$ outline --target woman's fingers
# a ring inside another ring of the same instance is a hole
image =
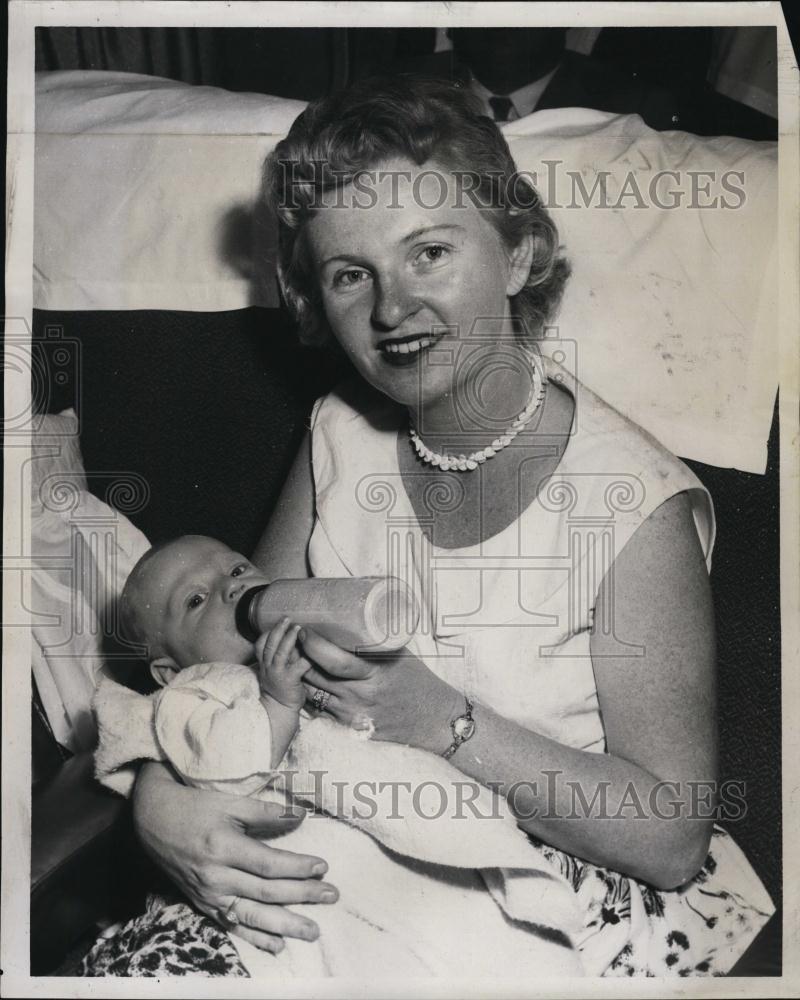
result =
[[[363,678],[369,676],[375,668],[373,664],[338,646],[324,638],[309,628],[305,627],[301,630],[299,638],[305,655],[333,676],[345,679]]]
[[[354,708],[346,698],[341,698],[335,694],[331,694],[323,703],[322,711],[338,722],[351,728],[361,730],[370,728],[372,724],[369,712],[362,704]],[[314,707],[314,697],[317,691],[323,689],[304,682],[308,702]]]
[[[311,691],[311,695],[315,689],[321,689],[330,693],[338,693],[340,689],[344,686],[344,682],[338,681],[314,667],[310,666],[303,675],[303,680],[307,689]]]
[[[222,828],[223,832],[216,831],[216,840],[212,847],[217,849],[215,859],[217,863],[267,879],[283,878],[294,879],[311,879],[324,875],[328,869],[327,863],[320,857],[283,850],[265,844],[256,838],[282,835],[296,828],[308,813],[302,808],[279,802],[263,802],[248,798],[235,799],[229,814],[230,823]]]
[[[369,693],[362,690],[357,691],[351,681],[335,680],[318,670],[312,667],[302,676],[308,700],[313,706],[315,693],[321,689],[330,695],[324,702],[324,711],[340,723],[356,728],[368,728],[373,709],[370,702],[366,697]]]
[[[236,935],[242,938],[251,944],[260,949],[277,955],[285,948],[285,941],[281,937],[245,927],[237,927],[235,930]]]
[[[305,690],[307,703],[316,711],[328,712],[330,714],[336,715],[336,708],[337,700],[335,695],[325,688],[304,682],[303,686]],[[318,692],[324,691],[327,696],[318,705]]]
[[[281,937],[291,937],[309,941],[315,940],[319,935],[318,925],[312,920],[291,911],[282,906],[259,903],[245,899],[238,899],[235,904],[238,923],[233,927],[229,925],[227,929],[240,933],[244,930],[261,932],[268,935],[277,935]]]
[[[318,857],[277,849],[262,843],[250,836],[237,833],[234,829],[230,829],[225,836],[220,835],[218,849],[213,859],[219,865],[226,865],[233,869],[251,874],[263,879],[308,879],[325,875],[328,867],[325,861]]]
[[[134,797],[134,821],[145,848],[200,910],[257,946],[270,951],[280,950],[276,939],[284,935],[305,938],[316,933],[316,924],[285,909],[284,903],[295,903],[302,896],[306,902],[323,902],[324,885],[318,880],[327,870],[327,864],[319,857],[275,849],[253,838],[279,835],[295,828],[306,815],[305,811],[279,802],[265,802],[194,789],[178,784],[163,765],[153,764],[144,767]],[[234,925],[223,917],[232,902],[239,921]]]
[[[336,902],[339,896],[338,891],[332,884],[315,879],[261,879],[240,871],[232,882],[232,890],[237,896],[261,903],[277,905],[289,905],[307,903],[327,904]]]
[[[231,867],[268,880],[279,879],[306,879],[324,875],[327,870],[327,864],[320,858],[281,850],[264,845],[248,837],[244,840],[231,841],[231,849],[228,862]]]

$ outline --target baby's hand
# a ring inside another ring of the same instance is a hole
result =
[[[266,696],[295,711],[299,711],[306,699],[306,693],[302,681],[303,676],[310,666],[310,662],[303,656],[297,647],[297,637],[300,627],[291,623],[288,617],[284,618],[256,641],[255,649],[259,670],[259,683],[262,696]]]

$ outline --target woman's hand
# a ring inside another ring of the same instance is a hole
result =
[[[163,765],[151,762],[142,768],[134,793],[134,824],[144,848],[198,909],[218,921],[233,902],[238,920],[236,932],[257,947],[275,953],[282,949],[284,936],[313,940],[319,935],[316,923],[285,908],[289,904],[321,902],[333,902],[339,897],[334,887],[316,878],[328,869],[323,859],[272,848],[254,838],[288,833],[302,821],[304,812],[292,812],[287,806],[190,788],[177,782]]]
[[[373,726],[376,739],[407,744],[441,754],[452,742],[450,722],[464,712],[464,696],[438,678],[420,659],[406,650],[378,657],[359,656],[342,649],[308,628],[303,628],[299,636],[305,657],[315,664],[303,677],[310,700],[317,688],[330,694],[325,703],[325,711],[341,723],[358,728]]]

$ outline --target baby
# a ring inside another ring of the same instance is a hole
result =
[[[297,639],[301,627],[285,618],[253,644],[238,632],[235,613],[238,600],[248,588],[271,582],[250,562],[215,539],[191,534],[149,550],[134,567],[125,584],[120,602],[121,628],[130,639],[144,646],[152,675],[161,686],[166,686],[183,670],[194,665],[214,662],[257,666],[259,699],[268,718],[271,735],[270,768],[277,769],[296,733],[306,694],[301,678],[311,664],[298,652]]]
[[[290,765],[295,781],[290,790],[321,810],[282,839],[281,846],[304,853],[323,851],[340,896],[337,905],[312,912],[322,931],[315,944],[289,939],[278,957],[264,955],[236,936],[236,946],[251,974],[289,979],[352,975],[355,967],[368,977],[491,976],[499,968],[514,968],[517,975],[581,975],[582,963],[574,944],[579,918],[573,891],[523,835],[508,812],[501,816],[491,790],[476,785],[470,798],[481,812],[455,816],[452,807],[469,780],[442,758],[413,748],[372,740],[327,718],[300,716],[307,695],[302,679],[310,664],[297,643],[301,626],[284,619],[253,643],[238,633],[236,606],[246,589],[271,582],[255,566],[217,540],[189,535],[148,551],[131,571],[120,601],[125,634],[145,648],[151,672],[163,690],[147,698],[107,681],[101,683],[95,703],[100,739],[95,761],[99,779],[123,792],[131,788],[130,764],[144,758],[167,760],[186,783],[240,794],[274,797],[277,776]],[[367,778],[372,789],[415,785],[424,793],[401,818],[390,809],[359,812],[355,790]]]

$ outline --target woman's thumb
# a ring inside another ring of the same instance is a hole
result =
[[[322,636],[311,628],[303,627],[300,631],[298,638],[302,646],[304,654],[317,665],[334,677],[349,679],[366,677],[371,673],[372,667],[368,661],[361,659],[351,652],[340,647]]]

